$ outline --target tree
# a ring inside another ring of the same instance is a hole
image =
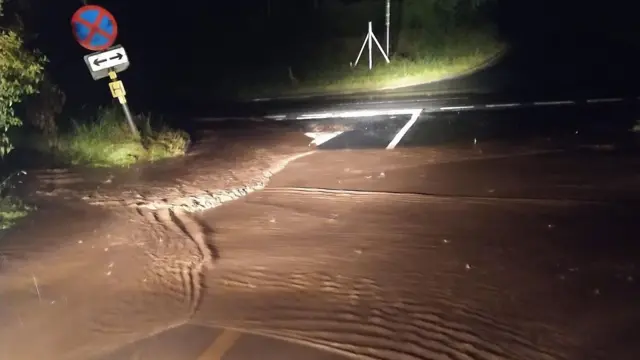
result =
[[[14,106],[23,100],[25,96],[37,93],[39,83],[42,79],[46,59],[39,53],[26,49],[22,40],[20,27],[2,27],[0,31],[0,157],[4,157],[12,148],[7,132],[10,128],[22,125],[21,120],[15,115]],[[0,0],[0,18],[5,21],[2,11],[3,0]]]
[[[447,31],[457,26],[468,22],[469,18],[479,14],[479,10],[486,4],[494,2],[496,0],[401,0],[402,23],[401,27],[404,29],[423,29],[429,32]]]

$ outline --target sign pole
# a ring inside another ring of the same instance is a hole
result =
[[[131,113],[127,103],[126,96],[126,92],[123,85],[122,81],[118,80],[116,71],[111,70],[109,73],[109,77],[111,81],[109,85],[113,97],[118,99],[124,111],[127,122],[134,137],[139,137],[139,133],[136,127]]]
[[[372,33],[373,35],[372,27],[372,23],[373,22],[369,21],[368,26],[368,41],[369,61],[369,70],[371,70],[373,65],[372,52]]]
[[[140,136],[138,131],[133,120],[133,118],[125,98],[121,100],[121,104],[131,131],[135,138]]]
[[[360,59],[366,46],[367,45],[370,34],[368,32],[367,34],[357,57],[353,65],[353,67],[355,67],[357,66]]]
[[[391,5],[391,0],[386,0],[386,12],[385,16],[386,24],[386,50],[387,56],[390,56],[390,24],[391,12],[391,8],[390,3]]]

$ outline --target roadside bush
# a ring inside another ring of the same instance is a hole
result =
[[[25,96],[36,93],[38,89],[38,85],[42,79],[45,58],[24,48],[22,40],[18,33],[11,31],[1,31],[0,36],[0,157],[4,158],[13,148],[9,138],[7,134],[10,128],[21,126],[23,122],[15,115],[14,106],[21,101]]]
[[[13,145],[8,135],[10,129],[21,126],[22,122],[15,114],[14,106],[22,101],[26,96],[37,92],[38,86],[41,81],[46,59],[38,53],[27,49],[24,45],[21,25],[18,20],[18,26],[11,27],[12,23],[2,16],[4,1],[0,0],[0,25],[4,26],[0,28],[0,159],[4,160],[7,154],[13,150]],[[27,215],[31,208],[27,206],[19,199],[11,195],[9,191],[13,189],[13,181],[15,177],[25,173],[22,171],[18,171],[0,181],[0,229],[6,229],[15,223],[18,219]],[[6,25],[13,29],[7,29]]]
[[[142,129],[140,138],[133,135],[130,130],[121,109],[115,106],[99,108],[95,118],[81,123],[74,121],[70,132],[58,136],[55,150],[61,157],[76,165],[85,165],[98,167],[121,166],[128,166],[138,162],[147,161],[152,161],[184,155],[189,143],[189,136],[185,131],[171,129],[165,125],[160,123],[155,131],[151,115],[137,115],[136,121]]]
[[[161,130],[152,132],[151,136],[147,137],[149,156],[151,160],[161,159],[168,157],[174,157],[183,155],[189,144],[189,136],[185,131],[171,129],[167,127],[163,127]]]
[[[58,130],[58,125],[56,121],[58,117],[62,112],[66,99],[64,92],[45,75],[40,85],[38,93],[34,96],[30,97],[25,103],[25,122],[39,131],[45,136],[49,138],[54,138]]]
[[[20,219],[26,216],[33,208],[22,201],[11,193],[15,186],[15,179],[18,177],[27,173],[23,171],[17,171],[5,178],[0,184],[0,230],[4,230],[14,225]]]

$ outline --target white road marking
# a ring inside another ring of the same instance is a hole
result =
[[[370,105],[390,104],[403,103],[416,103],[437,102],[453,100],[461,100],[467,98],[456,97],[458,98],[445,98],[423,99],[405,99],[395,100],[373,101],[360,101],[345,103],[340,103],[335,105],[363,105],[361,104]]]
[[[488,108],[500,108],[515,107],[523,105],[520,103],[505,103],[503,104],[490,104],[484,105]]]
[[[403,109],[381,110],[363,110],[347,111],[337,112],[315,113],[303,114],[295,118],[298,120],[322,119],[337,118],[350,118],[363,117],[382,116],[405,115],[409,115],[413,114],[417,111],[422,111],[422,109],[417,109]]]
[[[333,117],[333,113],[307,113],[309,114],[304,114],[297,117],[296,119],[302,120],[307,119],[324,119]]]
[[[575,104],[575,102],[570,100],[566,100],[562,101],[548,101],[538,102],[534,102],[533,105],[538,106],[556,105]]]
[[[339,131],[335,132],[308,132],[304,135],[313,139],[310,144],[314,144],[318,146],[329,141],[343,133],[343,131]]]
[[[400,130],[395,136],[389,144],[386,149],[389,150],[393,149],[396,147],[403,137],[414,124],[415,123],[422,112],[422,110],[418,110],[420,111],[415,111],[410,119]]]
[[[263,117],[270,120],[272,120],[280,121],[286,119],[287,115],[270,115]]]
[[[614,102],[623,101],[623,98],[598,98],[596,99],[589,99],[588,98],[587,103],[593,103],[610,102]]]
[[[399,110],[365,110],[313,113],[301,114],[294,119],[298,120],[316,119],[347,118],[377,116],[410,115],[419,109],[401,109]],[[438,111],[445,111],[468,110],[480,108],[508,108],[526,105],[522,103],[499,103],[497,104],[483,104],[460,106],[441,107],[433,110]],[[560,101],[538,101],[531,103],[535,106],[568,105],[576,105],[576,101],[570,100],[564,100]],[[426,99],[417,100],[413,99],[409,100],[398,100],[405,102],[424,102],[469,99],[465,97]],[[624,98],[597,98],[585,100],[588,103],[618,102],[624,100]],[[262,118],[279,121],[287,119],[287,115],[277,114],[279,115],[267,115]],[[195,121],[215,121],[228,120],[231,118],[200,118]],[[368,102],[361,104],[378,104],[395,103],[395,100],[384,101]],[[269,101],[274,99],[266,98],[258,98],[251,101]],[[640,101],[640,95],[635,98]],[[431,108],[424,108],[425,112]]]
[[[442,111],[461,110],[466,110],[475,108],[474,104],[469,106],[461,106],[443,107],[442,107],[438,109]]]

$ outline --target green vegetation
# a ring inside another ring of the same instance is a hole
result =
[[[277,18],[273,15],[272,22],[302,24],[299,31],[292,26],[291,32],[314,30],[315,35],[299,35],[305,42],[296,42],[294,54],[286,54],[276,61],[279,65],[264,73],[251,74],[254,84],[237,90],[242,97],[285,95],[296,95],[310,93],[338,93],[377,90],[426,83],[464,74],[477,70],[501,54],[505,49],[505,45],[498,37],[489,16],[494,0],[415,0],[391,1],[391,62],[387,64],[377,46],[373,44],[374,66],[372,71],[368,70],[368,54],[366,48],[356,67],[353,63],[364,41],[368,20],[373,22],[375,35],[384,48],[384,16],[385,0],[343,2],[338,0],[326,0],[305,15],[295,15],[305,20]]]
[[[141,135],[138,137],[131,133],[121,108],[114,106],[99,108],[95,118],[80,122],[74,121],[71,130],[49,139],[49,151],[64,161],[76,165],[82,165],[96,167],[127,166],[143,161],[152,161],[184,155],[189,143],[189,136],[183,131],[170,129],[159,121],[156,127],[151,115],[137,115],[135,121],[141,129]]]
[[[42,79],[45,61],[44,57],[25,48],[18,31],[8,30],[0,30],[0,157],[6,156],[13,148],[7,133],[13,127],[18,127],[22,125],[22,121],[15,115],[14,106],[23,100],[25,96],[37,93],[39,83]],[[0,13],[2,9],[2,1],[0,1]]]
[[[245,97],[260,96],[276,93],[282,95],[301,95],[309,93],[338,93],[380,90],[390,88],[414,85],[436,81],[465,74],[481,68],[504,50],[504,45],[487,33],[463,34],[450,35],[448,43],[440,46],[430,45],[413,45],[415,49],[407,56],[397,55],[390,57],[391,62],[387,64],[379,52],[375,54],[373,70],[368,70],[368,60],[364,54],[355,68],[346,59],[322,66],[315,70],[302,71],[300,75],[295,75],[295,81],[267,81],[258,86],[251,87],[240,93]]]
[[[5,178],[0,184],[0,230],[4,230],[14,225],[20,219],[28,215],[29,212],[35,208],[26,204],[18,198],[17,198],[9,193],[14,187],[12,181],[14,177],[26,174],[24,171],[19,171]]]

